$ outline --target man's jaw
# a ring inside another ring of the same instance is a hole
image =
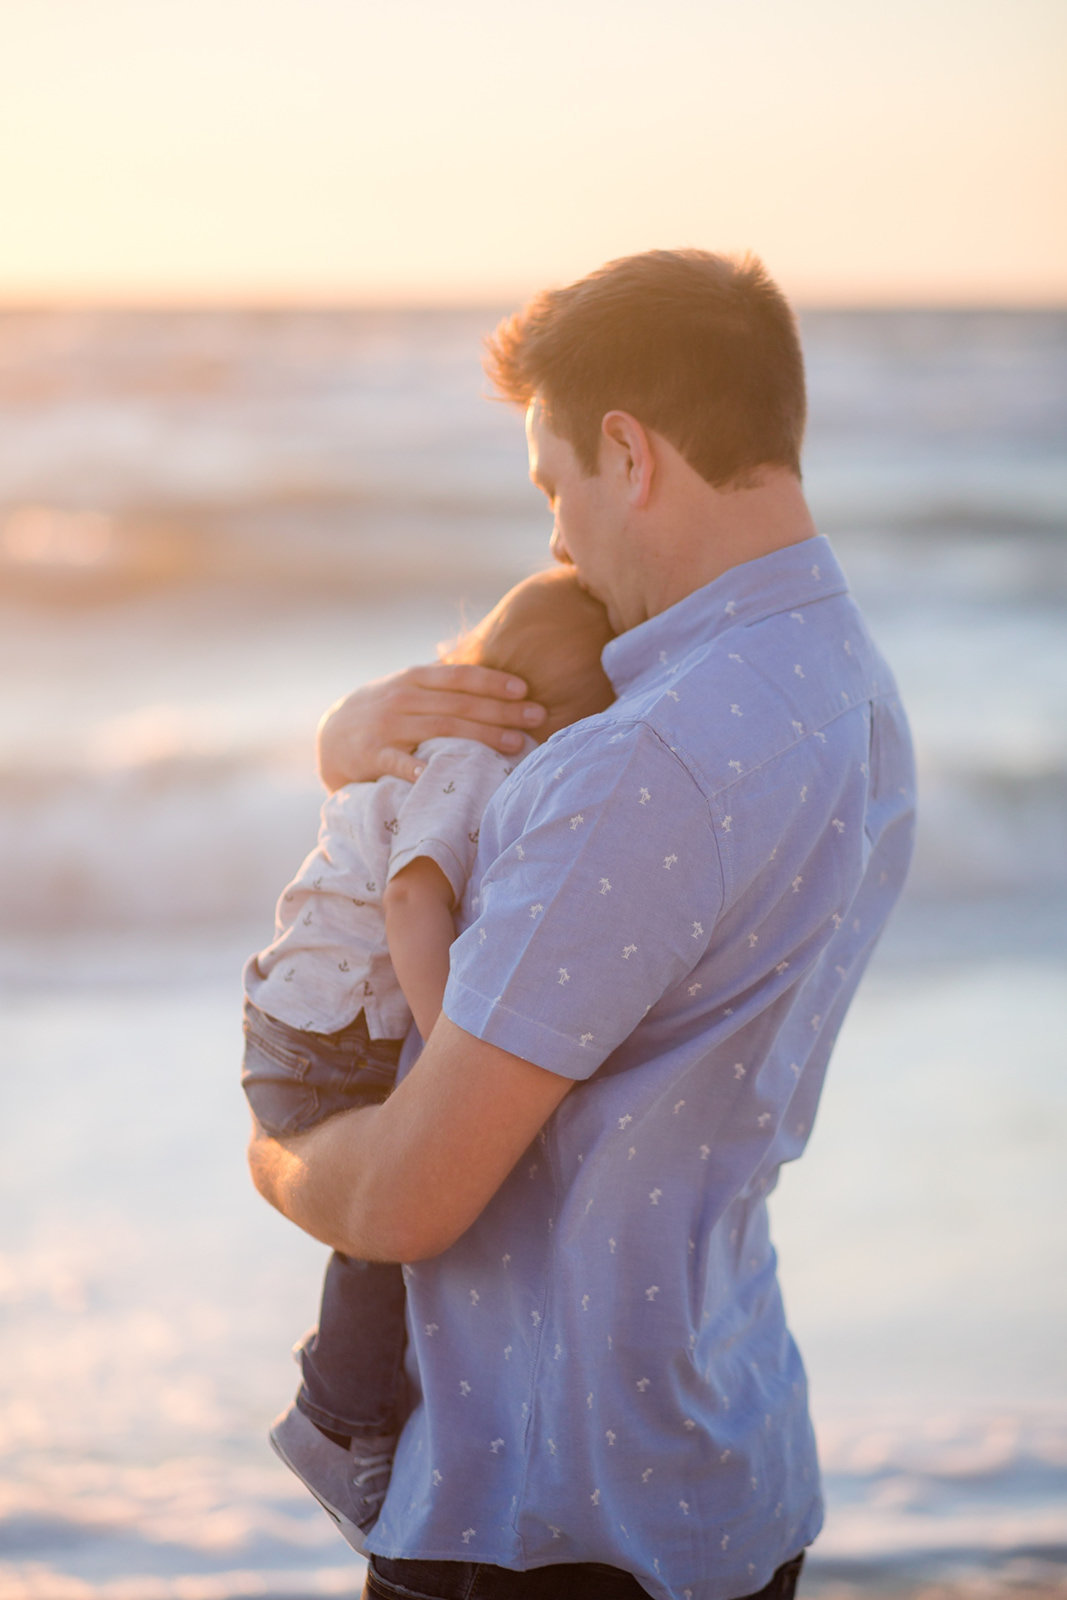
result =
[[[557,562],[566,567],[573,573],[580,588],[595,599],[600,600],[600,596],[596,593],[569,553],[564,552],[560,554],[557,548],[553,548],[552,552]]]
[[[624,630],[620,623],[610,598],[604,595],[594,587],[569,555],[562,557],[557,555],[556,559],[574,573],[578,585],[592,598],[602,605],[607,613],[612,632],[616,635]]]

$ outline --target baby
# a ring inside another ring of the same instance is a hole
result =
[[[275,941],[246,964],[243,1086],[258,1122],[274,1137],[296,1134],[341,1111],[383,1101],[393,1085],[401,1045],[412,1017],[425,1040],[438,1016],[448,975],[454,913],[474,864],[481,816],[493,791],[535,745],[533,737],[519,756],[505,757],[472,740],[435,737],[417,750],[425,768],[414,784],[387,777],[338,789],[323,805],[318,844],[278,900]],[[334,1518],[348,1542],[359,1551],[384,1499],[395,1441],[404,1417],[404,1292],[400,1266],[354,1260],[335,1252],[327,1266],[318,1326],[299,1347],[303,1380],[295,1402],[270,1429],[273,1448]],[[519,675],[548,714],[535,740],[604,709],[615,696],[599,660],[611,632],[603,607],[581,588],[571,568],[556,567],[522,581],[444,656],[446,660],[479,663]]]

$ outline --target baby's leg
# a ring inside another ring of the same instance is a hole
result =
[[[327,1268],[318,1328],[305,1339],[300,1356],[304,1379],[296,1404],[327,1436],[347,1443],[351,1437],[376,1438],[396,1433],[404,1339],[404,1293],[400,1267],[354,1260],[334,1254]],[[243,1087],[260,1122],[275,1138],[296,1134],[340,1112],[382,1102],[393,1084],[400,1041],[371,1039],[362,1013],[347,1027],[331,1035],[299,1030],[267,1015],[246,1000]]]
[[[261,1011],[246,998],[244,1006],[243,1028],[245,1040],[241,1079],[242,1087],[258,1122],[272,1138],[282,1138],[304,1130],[319,1120],[319,1102],[315,1084],[308,1082],[312,1063],[311,1038],[305,1039],[298,1031]]]
[[[335,1253],[330,1259],[325,1276],[318,1328],[304,1340],[300,1354],[303,1382],[296,1401],[301,1411],[331,1438],[347,1444],[351,1438],[376,1441],[397,1434],[403,1413],[403,1376],[405,1292],[399,1265],[360,1261]]]
[[[404,1288],[400,1265],[362,1262],[334,1253],[327,1268],[318,1329],[306,1338],[299,1354],[304,1378],[295,1403],[276,1420],[269,1433],[274,1450],[326,1509],[352,1548],[365,1553],[364,1535],[376,1520],[387,1490],[402,1412],[404,1329]]]
[[[295,1402],[273,1425],[270,1436],[276,1451],[330,1513],[353,1548],[363,1550],[362,1534],[375,1520],[387,1486],[393,1448],[403,1414],[404,1286],[399,1265],[362,1262],[334,1253],[327,1267],[318,1328],[304,1339],[300,1352],[303,1380]],[[296,1133],[342,1111],[382,1102],[393,1085],[401,1041],[370,1040],[362,1015],[340,1032],[328,1035],[301,1032],[264,1015],[246,1002],[246,1049],[243,1085],[260,1122],[277,1136]],[[276,1126],[266,1123],[261,1106]]]
[[[397,1040],[370,1040],[362,1013],[350,1026],[329,1035],[296,1028],[259,1010],[247,998],[244,1005],[245,1045],[241,1084],[259,1123],[272,1138],[283,1138],[305,1131],[339,1112],[383,1101],[393,1086],[401,1042]]]

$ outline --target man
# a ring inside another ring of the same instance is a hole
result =
[[[818,1474],[801,1362],[784,1323],[765,1208],[780,1165],[805,1147],[833,1039],[907,869],[914,784],[907,728],[891,676],[872,645],[828,544],[816,534],[801,491],[799,453],[805,413],[802,360],[792,314],[761,266],[683,250],[629,257],[533,302],[490,341],[490,371],[501,393],[526,407],[531,473],[554,509],[553,550],[605,604],[618,635],[603,656],[618,697],[610,711],[562,733],[527,759],[489,804],[441,1017],[419,1057],[386,1105],[335,1119],[285,1147],[255,1139],[250,1158],[260,1191],[308,1232],[355,1256],[407,1261],[412,1405],[371,1549],[368,1596],[720,1599],[791,1596],[802,1552],[821,1526]],[[461,727],[500,744],[523,714],[520,685],[423,669],[354,696],[326,719],[321,766],[328,783],[404,768],[417,739]]]

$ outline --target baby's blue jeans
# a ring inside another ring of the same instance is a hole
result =
[[[358,1261],[335,1252],[326,1269],[318,1327],[303,1339],[299,1352],[303,1378],[296,1404],[314,1423],[330,1431],[363,1439],[396,1433],[403,1412],[404,1288],[399,1265]],[[269,1016],[246,1000],[244,1014],[245,1048],[241,1083],[258,1121],[273,1138],[302,1132],[339,1112],[382,1102],[393,1087],[401,1040],[371,1040],[362,1014],[346,1028],[334,1034],[307,1033]]]

